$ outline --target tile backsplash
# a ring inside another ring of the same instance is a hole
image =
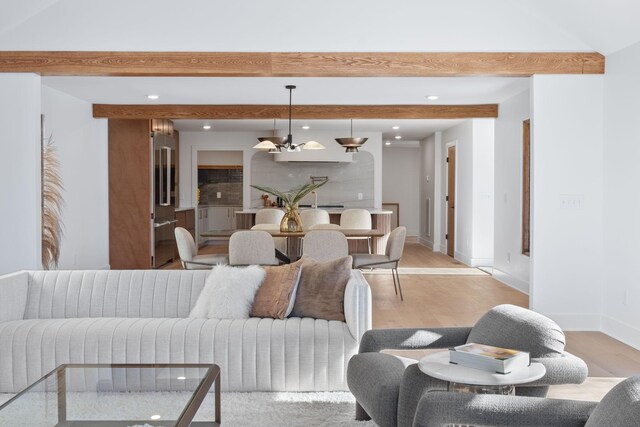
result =
[[[200,191],[200,205],[242,206],[243,202],[242,191],[243,193],[243,173],[242,169],[198,169],[198,187]],[[220,198],[216,197],[219,192]]]
[[[318,205],[343,205],[348,208],[368,208],[374,206],[374,159],[371,153],[363,151],[353,155],[353,161],[349,163],[281,162],[274,162],[272,153],[260,152],[255,153],[251,162],[251,184],[271,187],[280,190],[289,190],[311,182],[311,176],[327,176],[330,180],[318,190]],[[251,207],[263,207],[263,202],[261,198],[262,192],[251,188]],[[311,204],[315,201],[313,195],[308,195],[299,204]],[[358,199],[358,193],[362,193],[362,200]],[[275,196],[270,196],[271,200],[275,202]]]

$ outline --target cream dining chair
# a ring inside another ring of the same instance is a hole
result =
[[[280,209],[270,208],[264,208],[266,209],[261,209],[256,213],[255,220],[255,225],[250,229],[255,230],[280,230],[280,223],[284,215],[284,211]],[[276,249],[283,253],[287,253],[287,238],[283,237],[273,238]]]
[[[353,264],[354,268],[391,269],[396,295],[400,292],[401,301],[403,297],[400,281],[400,277],[398,273],[398,265],[403,254],[404,245],[406,237],[406,227],[400,225],[391,232],[387,241],[386,249],[384,255],[374,254],[353,254]]]
[[[348,243],[346,237],[340,231],[328,230],[315,230],[307,232],[303,241],[302,252],[302,256],[308,256],[319,262],[325,262],[346,257],[348,254]]]
[[[344,229],[359,229],[370,230],[372,227],[371,213],[364,209],[347,209],[342,212],[340,219],[340,227]],[[360,240],[367,239],[369,252],[372,253],[371,237],[349,237],[350,240]]]
[[[273,238],[267,231],[258,231],[242,230],[232,234],[229,240],[229,265],[278,265],[278,261],[275,254],[275,247]]]
[[[302,223],[302,227],[304,231],[312,229],[311,227],[318,225],[325,225],[330,223],[330,219],[329,214],[326,210],[318,209],[303,209],[299,211],[299,213]]]
[[[188,270],[201,269],[209,269],[217,264],[229,264],[229,259],[227,254],[216,254],[198,255],[198,250],[192,235],[189,231],[181,227],[176,227],[174,232],[179,254],[183,268]]]

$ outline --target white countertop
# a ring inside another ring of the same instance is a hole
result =
[[[373,214],[392,214],[392,211],[388,210],[379,209],[371,208],[362,208],[367,210]],[[243,214],[254,214],[264,208],[252,208],[248,209],[244,209],[235,213]],[[327,208],[329,209],[322,209],[325,210],[330,214],[341,214],[345,210],[351,208]],[[299,210],[312,209],[310,208],[299,208]]]

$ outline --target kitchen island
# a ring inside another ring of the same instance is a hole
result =
[[[364,208],[371,213],[372,225],[372,229],[382,232],[384,236],[372,238],[372,252],[379,254],[384,254],[388,237],[391,231],[391,217],[392,211],[372,208]],[[255,214],[262,208],[250,208],[236,212],[236,229],[250,229],[255,223]],[[368,244],[367,240],[349,240],[349,253],[364,253],[368,252]],[[329,214],[331,224],[340,224],[340,217],[342,213],[347,208],[327,208],[326,210]],[[297,245],[297,239],[290,239],[292,245]],[[304,210],[304,207],[299,210]]]

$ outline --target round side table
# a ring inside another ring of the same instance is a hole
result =
[[[449,351],[442,351],[422,357],[418,365],[420,370],[430,376],[448,382],[448,390],[455,392],[466,392],[482,394],[491,394],[514,395],[516,385],[532,382],[544,376],[546,369],[541,363],[534,362],[528,367],[506,374],[494,373],[449,363]]]

